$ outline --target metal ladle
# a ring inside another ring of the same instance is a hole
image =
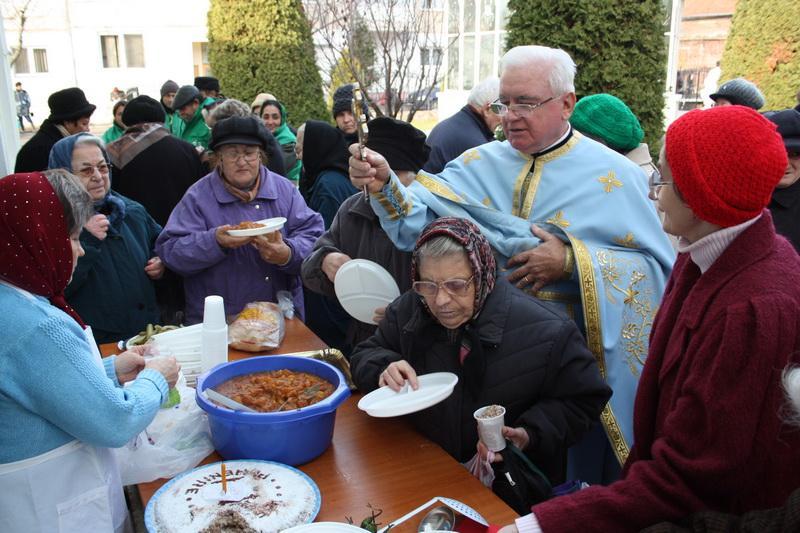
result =
[[[455,513],[449,506],[438,506],[430,510],[421,521],[418,528],[418,532],[452,531],[455,526]]]

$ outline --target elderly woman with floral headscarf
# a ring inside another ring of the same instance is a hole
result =
[[[102,359],[89,329],[64,297],[64,291],[84,251],[79,236],[85,223],[94,214],[93,200],[76,178],[63,170],[52,170],[45,173],[18,174],[0,178],[0,296],[0,329],[6,333],[0,347],[0,480],[0,530],[39,533],[58,531],[129,531],[130,525],[116,461],[108,448],[119,447],[141,432],[153,419],[177,379],[179,367],[171,356],[144,361],[139,349]]]
[[[109,165],[110,160],[100,139],[88,133],[81,133],[59,140],[51,150],[48,167],[66,169],[80,178],[93,200],[95,213],[87,223],[81,235],[81,243],[86,253],[79,261],[71,282],[65,292],[68,301],[93,329],[96,341],[101,344],[129,338],[145,328],[148,323],[159,323],[160,313],[156,298],[154,282],[164,276],[165,266],[154,252],[155,241],[161,229],[142,205],[111,190]]]
[[[351,361],[355,382],[364,392],[386,385],[398,391],[407,380],[414,389],[418,386],[417,375],[435,372],[451,372],[460,377],[453,394],[442,402],[411,416],[418,429],[459,461],[467,461],[475,452],[478,436],[473,413],[478,408],[496,403],[506,408],[504,433],[555,483],[562,479],[566,449],[577,441],[595,424],[610,394],[591,353],[573,321],[513,287],[506,279],[498,279],[492,249],[477,227],[467,220],[447,217],[434,220],[423,231],[416,244],[412,262],[413,288],[389,305],[375,335],[355,348]]]

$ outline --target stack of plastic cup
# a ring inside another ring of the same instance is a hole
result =
[[[205,302],[202,333],[202,345],[201,366],[203,373],[220,364],[228,361],[228,327],[225,318],[224,300],[221,296],[213,295],[205,297]]]

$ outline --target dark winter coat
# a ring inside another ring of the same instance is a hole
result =
[[[148,212],[159,225],[164,226],[172,211],[189,187],[205,174],[200,158],[195,148],[190,144],[173,136],[166,136],[145,149],[121,169],[114,166],[112,174],[113,178],[112,185],[113,190],[143,205]]]
[[[431,148],[429,159],[422,169],[429,173],[436,174],[442,171],[448,162],[456,158],[466,150],[485,143],[494,140],[494,134],[479,115],[474,112],[470,106],[466,105],[454,115],[437,124],[428,136],[426,142]]]
[[[316,242],[312,254],[304,260],[302,268],[303,281],[306,288],[332,298],[336,298],[333,284],[322,270],[322,262],[329,253],[337,252],[346,254],[353,259],[367,259],[378,263],[391,272],[402,294],[411,288],[411,253],[398,250],[381,227],[377,216],[363,194],[355,194],[343,202],[330,227]],[[365,340],[374,334],[376,326],[350,318],[346,339],[348,345],[353,346]]]
[[[108,193],[121,199],[125,205],[125,216],[109,226],[107,237],[101,241],[84,229],[79,239],[86,254],[79,259],[71,281],[64,291],[67,301],[93,330],[95,340],[100,344],[129,338],[145,328],[148,323],[159,323],[159,314],[153,282],[144,271],[147,262],[153,255],[155,241],[162,228],[149,216],[143,206],[112,191]]]
[[[532,509],[543,531],[556,533],[577,531],[618,532],[637,531],[658,522],[680,520],[695,512],[707,510],[736,514],[783,505],[800,480],[800,431],[785,422],[786,402],[780,376],[786,365],[800,362],[800,259],[786,240],[776,235],[768,210],[759,219],[737,236],[703,275],[688,253],[678,256],[652,328],[649,353],[639,382],[634,411],[634,443],[620,481],[606,487],[593,487],[539,504]]]
[[[421,297],[409,290],[387,307],[386,315],[373,336],[355,348],[351,361],[354,380],[361,391],[368,392],[377,388],[379,375],[392,361],[407,360],[419,375],[435,372],[453,372],[460,378],[452,395],[441,403],[410,416],[418,429],[460,462],[465,462],[475,454],[478,435],[473,413],[478,408],[492,404],[505,406],[505,425],[525,428],[531,439],[525,453],[553,480],[560,479],[567,448],[575,443],[595,424],[611,393],[601,377],[598,366],[574,322],[512,286],[504,279],[499,279],[477,318],[467,326],[475,328],[482,345],[486,366],[481,392],[474,398],[465,388],[459,356],[460,342],[449,341],[448,331],[437,322],[424,307]]]
[[[18,152],[15,165],[15,173],[43,171],[48,169],[48,161],[51,150],[54,144],[63,138],[62,134],[50,120],[46,119],[41,125],[39,129]]]
[[[793,245],[796,251],[800,254],[800,179],[789,187],[780,189],[776,189],[773,193],[771,201],[768,207],[772,215],[777,233],[781,234],[789,240]]]

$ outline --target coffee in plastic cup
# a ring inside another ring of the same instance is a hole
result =
[[[473,415],[477,422],[479,438],[490,451],[497,452],[503,450],[506,446],[506,441],[502,434],[502,430],[504,423],[505,407],[498,405],[489,405],[476,410]]]

